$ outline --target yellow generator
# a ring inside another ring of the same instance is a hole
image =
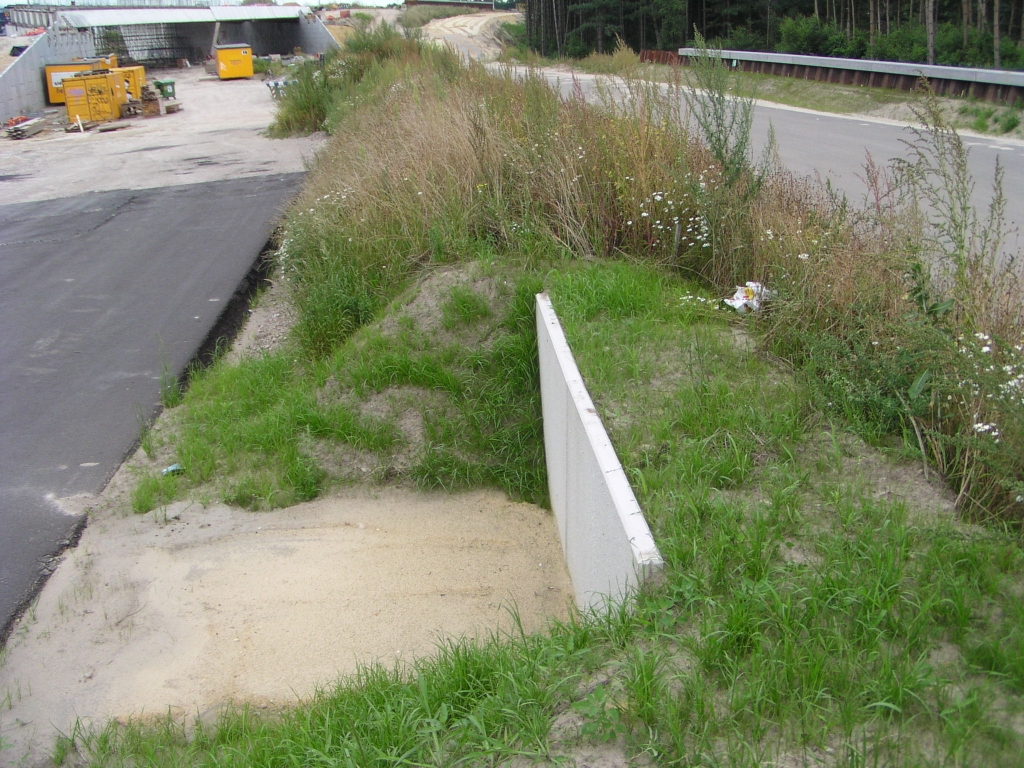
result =
[[[118,63],[116,53],[108,56],[76,60],[70,62],[45,65],[44,70],[47,89],[47,96],[50,104],[64,104],[63,80],[80,74],[104,70],[116,67]]]
[[[101,72],[64,79],[64,91],[68,120],[73,123],[79,119],[100,122],[121,119],[120,106],[127,103],[127,93],[123,76],[109,72]]]
[[[244,44],[215,45],[215,55],[217,67],[217,73],[220,79],[251,78],[254,73],[251,46]]]
[[[145,68],[142,66],[132,66],[130,67],[114,67],[109,70],[114,74],[120,76],[130,97],[136,100],[141,100],[142,96],[142,90],[146,83]]]

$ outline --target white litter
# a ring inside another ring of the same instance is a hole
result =
[[[725,299],[724,303],[732,307],[740,314],[745,314],[749,311],[757,312],[761,309],[764,302],[774,297],[774,293],[766,288],[762,284],[755,282],[748,282],[743,286],[738,286],[732,298]]]

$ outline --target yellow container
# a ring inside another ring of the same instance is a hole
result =
[[[116,53],[108,56],[76,60],[71,62],[45,65],[44,70],[47,89],[47,96],[50,104],[64,104],[63,80],[80,74],[104,70],[116,67],[118,63]]]
[[[45,65],[44,69],[49,103],[54,104],[65,104],[63,85],[65,79],[96,71],[93,62],[83,60],[75,62]]]
[[[123,67],[115,67],[110,70],[113,74],[118,75],[124,83],[128,95],[137,100],[141,100],[142,94],[142,88],[146,85],[145,68],[141,66]]]
[[[84,121],[104,122],[120,118],[120,105],[127,103],[127,94],[123,77],[109,72],[103,72],[64,79],[64,93],[68,118],[69,122],[76,122],[79,118]]]
[[[219,45],[215,47],[217,72],[220,79],[228,79],[252,77],[254,73],[252,57],[252,47],[245,44],[234,44],[232,45]]]

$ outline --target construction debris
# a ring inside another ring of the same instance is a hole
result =
[[[45,129],[47,124],[45,118],[40,117],[19,122],[12,126],[6,128],[7,137],[14,139],[24,139],[39,133]]]
[[[66,133],[81,132],[83,133],[96,127],[98,123],[90,120],[82,121],[80,119],[66,126],[64,129]]]
[[[159,100],[159,95],[148,85],[142,87],[141,110],[142,117],[161,116],[161,108]]]

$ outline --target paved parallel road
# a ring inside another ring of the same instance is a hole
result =
[[[905,142],[914,138],[905,126],[885,121],[867,120],[857,116],[840,116],[782,107],[761,102],[756,108],[754,130],[757,140],[763,144],[767,137],[770,123],[774,127],[782,165],[795,173],[806,175],[819,174],[854,201],[862,200],[865,192],[863,167],[868,153],[879,163],[887,164],[892,158],[907,156]],[[1024,225],[1024,141],[991,137],[964,136],[963,140],[970,152],[969,163],[975,181],[974,204],[984,216],[991,199],[992,182],[997,157],[1004,170],[1004,193],[1007,198],[1007,218],[1016,225]]]
[[[879,163],[885,165],[893,158],[906,156],[905,140],[913,138],[905,126],[891,121],[816,112],[760,102],[755,109],[753,137],[758,152],[766,144],[770,126],[774,127],[780,161],[784,167],[800,175],[817,176],[832,183],[833,187],[856,204],[864,198],[863,170],[867,152]],[[1016,139],[965,136],[963,140],[970,152],[969,165],[976,184],[973,197],[974,204],[984,217],[991,199],[992,180],[997,156],[1005,171],[1004,192],[1007,202],[1006,217],[1011,229],[1024,227],[1024,142]],[[541,70],[540,74],[564,97],[571,98],[574,88],[574,76],[561,71]],[[600,99],[598,80],[615,83],[608,78],[576,73],[575,77],[587,100]],[[1008,244],[1012,252],[1024,242],[1014,234]],[[522,68],[516,68],[518,74],[526,71]],[[613,86],[603,90],[614,92]]]
[[[47,559],[84,523],[80,517],[63,513],[56,499],[77,493],[99,493],[137,439],[142,421],[148,421],[159,399],[161,372],[180,372],[191,360],[267,241],[284,206],[297,191],[302,173],[139,190],[117,190],[44,201],[0,206],[0,632],[0,642],[9,629],[13,615],[47,571]]]

